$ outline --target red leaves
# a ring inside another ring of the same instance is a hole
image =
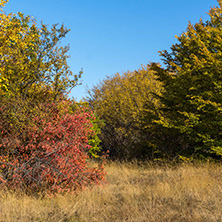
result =
[[[58,109],[58,104],[46,104],[40,108],[44,111],[33,117],[34,122],[18,132],[9,134],[4,132],[0,140],[1,153],[0,156],[0,183],[12,188],[24,188],[30,191],[40,191],[55,192],[74,191],[92,183],[99,184],[104,178],[105,173],[102,166],[95,168],[89,167],[87,160],[89,159],[88,150],[90,147],[88,144],[88,137],[93,134],[90,118],[93,118],[91,114],[83,111],[81,107],[74,113],[69,113],[67,108],[62,108]],[[68,101],[63,101],[63,107],[67,107]]]

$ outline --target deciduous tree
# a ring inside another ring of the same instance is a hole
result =
[[[190,22],[186,31],[177,37],[178,43],[172,45],[170,52],[164,51],[160,52],[167,68],[161,68],[155,65],[154,69],[157,73],[158,77],[162,82],[164,87],[164,91],[160,100],[163,105],[159,118],[156,122],[165,133],[161,145],[164,149],[166,139],[168,142],[168,147],[164,151],[185,157],[196,156],[202,157],[213,156],[222,156],[222,7],[222,1],[218,1],[220,7],[213,7],[209,12],[209,20],[205,22],[201,20],[193,26]]]
[[[3,11],[3,7],[7,1],[1,1],[0,26],[0,88],[2,92],[9,97],[21,97],[24,99],[40,99],[44,100],[48,97],[44,97],[45,91],[50,92],[50,99],[56,99],[59,95],[72,89],[77,83],[78,79],[81,75],[81,71],[78,76],[73,74],[68,65],[67,62],[69,46],[60,47],[60,42],[66,35],[69,31],[63,24],[60,28],[58,25],[54,25],[49,29],[43,22],[39,28],[34,19],[21,13],[15,14],[11,13],[7,14]]]
[[[149,65],[143,66],[138,71],[130,72],[125,72],[122,76],[118,73],[112,77],[108,77],[101,82],[91,90],[89,92],[87,99],[86,99],[96,112],[99,117],[104,120],[105,125],[102,129],[102,133],[101,137],[103,149],[110,151],[110,155],[114,158],[121,158],[126,159],[139,157],[138,158],[144,157],[152,153],[151,147],[147,144],[149,135],[143,134],[143,127],[141,119],[144,114],[145,106],[144,108],[145,101],[150,101],[154,106],[158,107],[157,100],[153,97],[152,93],[156,93],[159,94],[161,90],[161,84],[157,81],[153,71],[151,70]]]

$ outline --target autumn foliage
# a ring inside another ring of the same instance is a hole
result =
[[[65,38],[69,31],[64,25],[59,26],[55,25],[49,26],[45,24],[38,25],[36,21],[32,17],[27,16],[20,12],[16,14],[12,13],[6,14],[3,10],[3,6],[7,1],[0,1],[0,43],[0,92],[6,96],[23,97],[35,100],[41,100],[45,101],[50,99],[53,100],[57,99],[61,94],[69,91],[78,84],[78,80],[82,73],[80,70],[79,74],[74,74],[70,69],[67,62],[69,46],[61,46],[61,40]],[[45,92],[50,92],[50,98],[44,96]]]
[[[0,175],[1,185],[5,185],[8,187],[21,188],[30,191],[39,191],[56,192],[73,191],[90,184],[99,184],[104,178],[105,173],[101,164],[98,168],[89,167],[88,159],[89,161],[88,151],[90,147],[88,144],[88,137],[94,134],[91,121],[92,115],[88,112],[84,112],[84,110],[78,110],[74,113],[70,113],[67,108],[58,109],[58,104],[41,104],[41,113],[33,116],[31,113],[27,113],[27,118],[32,118],[32,123],[21,129],[16,130],[11,127],[9,121],[2,121],[0,127],[1,136],[0,143],[1,148],[0,157]],[[7,107],[3,106],[0,110],[0,116],[2,117],[6,111]],[[62,101],[62,108],[65,104],[68,107],[68,101]]]
[[[211,8],[208,14],[210,19],[205,22],[201,19],[198,23],[194,24],[189,23],[186,31],[177,37],[178,42],[172,45],[170,52],[165,50],[160,53],[165,64],[165,69],[153,64],[153,68],[156,72],[158,78],[163,84],[164,91],[160,100],[162,107],[155,122],[159,134],[156,143],[165,154],[169,156],[179,157],[183,159],[191,159],[196,158],[200,159],[213,158],[220,159],[222,155],[222,80],[221,76],[222,70],[222,1],[218,0],[219,6]]]
[[[68,100],[67,92],[77,85],[81,72],[77,75],[73,74],[67,63],[69,46],[61,47],[59,42],[65,37],[69,30],[62,26],[53,25],[51,29],[42,23],[39,29],[36,21],[21,13],[15,14],[11,13],[7,14],[3,11],[3,7],[9,1],[5,1],[0,1],[0,63],[0,185],[5,188],[21,190],[31,193],[41,192],[54,193],[69,191],[75,191],[91,184],[100,184],[104,179],[103,161],[98,167],[91,167],[89,153],[95,154],[95,149],[92,139],[97,137],[97,133],[94,129],[94,116],[93,112],[85,107],[79,106],[73,110],[73,102]]]
[[[158,160],[168,159],[172,160],[215,159],[221,159],[222,155],[222,61],[222,1],[218,0],[219,6],[211,9],[209,13],[210,19],[205,22],[201,20],[193,25],[189,23],[186,31],[177,37],[178,42],[172,45],[170,52],[165,51],[160,52],[165,65],[151,63],[135,71],[129,71],[122,74],[118,73],[105,79],[88,91],[88,95],[83,102],[77,103],[68,99],[67,92],[77,85],[82,72],[76,75],[71,72],[67,62],[69,46],[61,47],[60,41],[64,38],[69,31],[66,27],[54,25],[50,28],[42,23],[39,28],[36,21],[31,18],[20,13],[16,14],[7,14],[2,10],[8,0],[0,2],[0,185],[11,189],[22,190],[29,192],[43,192],[54,193],[78,190],[91,184],[101,184],[104,179],[105,174],[102,161],[98,158],[101,150],[110,152],[110,157],[114,159],[147,159]],[[98,167],[91,166],[91,157],[96,158],[99,163]]]
[[[104,120],[104,126],[102,126],[102,133],[100,137],[102,141],[103,150],[109,150],[111,157],[116,158],[124,159],[143,158],[152,155],[153,149],[152,144],[150,144],[150,139],[152,136],[152,129],[150,129],[150,133],[144,132],[143,118],[147,118],[147,113],[146,111],[151,109],[145,106],[149,101],[154,109],[157,109],[160,105],[153,95],[154,94],[160,94],[162,89],[160,82],[156,80],[157,78],[154,71],[150,69],[150,65],[142,66],[140,69],[132,72],[126,72],[121,75],[118,73],[113,76],[108,77],[95,86],[89,91],[86,99],[99,117],[100,119]]]

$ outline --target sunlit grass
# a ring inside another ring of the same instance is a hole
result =
[[[51,221],[55,222],[60,221],[96,221],[100,222],[105,221],[132,221],[130,222],[154,221],[222,221],[222,166],[214,164],[182,165],[178,167],[157,167],[147,163],[141,166],[135,164],[123,163],[122,164],[113,162],[106,165],[107,177],[107,185],[104,187],[95,187],[92,189],[87,189],[74,195],[59,195],[54,198],[40,198],[6,192],[1,192],[0,207],[0,221]]]

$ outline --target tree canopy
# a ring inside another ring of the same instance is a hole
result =
[[[160,114],[156,122],[169,137],[171,135],[171,142],[168,137],[168,152],[175,150],[174,154],[178,154],[185,157],[196,156],[202,157],[213,156],[222,156],[222,76],[221,78],[222,69],[222,1],[218,1],[219,7],[212,8],[209,12],[210,19],[204,23],[201,19],[198,23],[193,25],[189,23],[186,31],[177,37],[178,43],[172,45],[170,52],[164,51],[160,53],[167,68],[161,68],[155,64],[151,67],[156,71],[158,78],[163,84],[164,90],[160,101],[163,107],[160,110]],[[161,146],[164,146],[164,139]]]
[[[42,97],[43,100],[45,91],[49,91],[53,95],[52,98],[56,99],[58,95],[68,91],[76,85],[79,77],[81,76],[81,72],[77,75],[73,74],[68,65],[67,62],[69,46],[60,47],[60,42],[66,35],[70,31],[63,25],[59,26],[54,24],[50,30],[43,22],[38,28],[36,21],[29,16],[25,16],[23,13],[13,14],[14,13],[6,14],[3,10],[4,5],[9,1],[1,1],[0,26],[0,89],[3,94],[9,96],[28,98]]]
[[[96,112],[99,117],[104,120],[105,125],[102,129],[102,133],[101,137],[103,149],[111,151],[111,156],[126,159],[138,157],[140,158],[151,152],[150,148],[145,146],[148,136],[143,134],[143,127],[141,119],[143,116],[146,108],[144,107],[145,101],[150,101],[157,109],[158,104],[152,93],[160,94],[161,90],[161,84],[157,81],[153,71],[151,70],[149,65],[146,66],[142,66],[139,70],[132,72],[126,72],[121,75],[118,73],[112,77],[108,77],[95,86],[89,91],[87,99],[86,99]]]

